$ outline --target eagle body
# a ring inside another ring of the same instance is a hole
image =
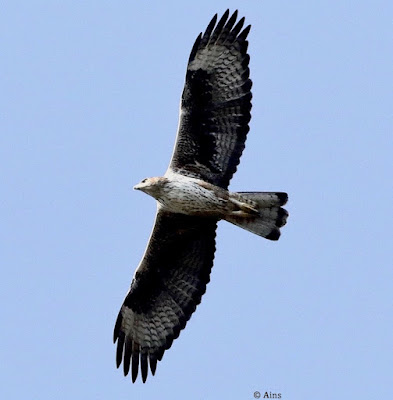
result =
[[[164,176],[145,179],[134,187],[156,198],[158,206],[154,226],[145,252],[134,276],[117,318],[114,331],[114,342],[117,342],[116,363],[118,367],[123,363],[124,375],[130,372],[134,383],[140,370],[143,383],[147,378],[149,366],[153,375],[165,351],[171,347],[173,340],[177,338],[200,302],[209,281],[214,258],[217,221],[225,220],[264,238],[277,241],[280,236],[280,228],[285,225],[289,213],[282,207],[289,197],[284,192],[232,192],[228,190],[229,183],[238,166],[244,148],[251,115],[251,91],[252,83],[249,76],[248,36],[250,25],[243,29],[244,17],[237,21],[237,10],[230,17],[228,9],[219,20],[214,16],[203,34],[198,35],[188,61],[185,83],[181,99],[179,122],[175,146],[168,169]]]
[[[148,178],[133,188],[141,190],[157,199],[157,200],[164,211],[196,216],[213,217],[220,219],[230,212],[232,203],[230,201],[230,195],[229,191],[199,179],[190,177],[177,173],[167,173],[164,177]]]

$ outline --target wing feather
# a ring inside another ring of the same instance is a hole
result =
[[[214,29],[213,33],[210,38],[206,38],[207,41],[211,43],[215,43],[218,39],[224,27],[229,15],[229,10],[227,9],[222,16],[217,24],[216,28]],[[205,35],[206,37],[206,32]]]
[[[215,250],[215,232],[217,223],[215,219],[195,217],[170,213],[159,210],[157,214],[154,228],[146,251],[133,279],[131,286],[119,313],[114,332],[114,340],[117,344],[116,363],[118,368],[123,361],[124,374],[127,375],[131,368],[132,381],[136,381],[139,369],[144,383],[147,378],[149,364],[153,376],[156,369],[157,360],[161,360],[165,350],[169,349],[174,339],[177,338],[199,303],[209,281]]]
[[[202,46],[206,46],[211,36],[211,34],[217,21],[217,14],[215,14],[210,22],[207,27],[202,37],[201,47]],[[192,57],[192,53],[191,52],[190,58]],[[194,55],[195,57],[195,54]]]
[[[190,55],[187,69],[186,80],[182,96],[178,129],[176,142],[169,169],[176,172],[202,179],[227,189],[230,180],[235,172],[245,145],[246,137],[249,130],[248,124],[251,117],[251,89],[252,83],[249,77],[249,56],[247,52],[248,43],[246,39],[249,32],[250,25],[242,30],[245,18],[241,18],[236,24],[237,12],[236,10],[228,20],[229,10],[227,10],[216,25],[217,15],[213,17],[204,34],[197,37]]]

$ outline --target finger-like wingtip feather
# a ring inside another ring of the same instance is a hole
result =
[[[120,335],[119,334],[119,338],[116,351],[116,364],[117,368],[119,368],[122,361],[125,337],[124,333]]]
[[[237,18],[238,12],[236,9],[235,11],[229,19],[226,24],[225,29],[226,31],[230,31],[235,23],[235,22]]]
[[[229,15],[229,9],[227,9],[218,22],[212,34],[210,39],[210,43],[215,43],[219,37],[224,27]]]
[[[132,341],[126,339],[124,349],[123,368],[124,374],[125,377],[128,373],[130,368],[131,357],[132,349]]]
[[[228,35],[228,39],[230,42],[234,41],[237,36],[241,30],[244,24],[246,18],[242,17],[235,26],[230,33],[229,37]]]
[[[134,383],[136,381],[138,373],[139,367],[139,346],[134,345],[134,349],[132,353],[132,382]]]
[[[247,37],[250,31],[251,27],[251,25],[248,25],[240,34],[238,37],[238,40],[243,41],[241,40],[246,40]]]
[[[202,45],[205,45],[208,41],[216,23],[217,19],[217,14],[215,14],[208,25],[203,35],[202,40]]]
[[[142,379],[143,383],[145,383],[147,378],[148,372],[148,360],[146,351],[142,351],[141,354],[141,371]]]
[[[116,321],[113,334],[113,342],[116,343],[116,341],[119,336],[120,330],[121,330],[122,316],[121,311],[120,311],[116,320]]]
[[[192,48],[189,58],[189,63],[193,61],[198,50],[201,42],[202,34],[201,32],[196,39]]]
[[[152,353],[150,355],[149,353],[149,358],[150,370],[151,370],[153,377],[155,374],[157,363],[157,358],[156,354]]]

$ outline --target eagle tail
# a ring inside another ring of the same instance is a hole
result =
[[[253,233],[271,240],[278,240],[280,236],[280,228],[286,224],[288,213],[282,206],[288,201],[288,194],[281,192],[237,192],[230,195],[236,203],[243,204],[244,207],[241,207],[245,212],[232,213],[224,218],[225,220]],[[247,212],[247,209],[251,210],[253,212]]]

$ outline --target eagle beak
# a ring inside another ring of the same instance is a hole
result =
[[[144,191],[144,188],[146,188],[146,179],[144,179],[144,180],[140,182],[133,187],[134,190],[140,190]]]

